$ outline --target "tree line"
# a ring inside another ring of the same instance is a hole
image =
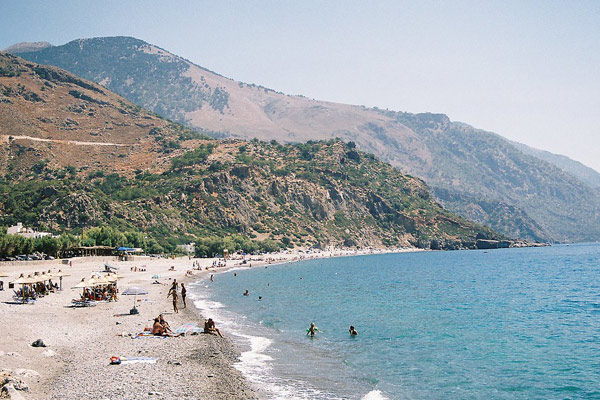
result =
[[[127,231],[123,232],[115,228],[105,226],[89,228],[78,236],[66,233],[59,236],[45,236],[37,238],[29,238],[16,234],[6,234],[6,229],[0,227],[0,258],[39,253],[55,257],[63,257],[67,256],[79,247],[106,246],[117,248],[121,246],[125,247],[140,248],[147,254],[163,254],[176,252],[176,247],[164,241],[162,246],[158,241],[142,232]],[[272,239],[258,240],[253,240],[241,235],[233,235],[225,237],[214,236],[201,238],[196,241],[195,252],[195,257],[214,257],[222,254],[225,249],[231,254],[240,251],[247,253],[258,253],[275,252],[286,247],[283,243]]]

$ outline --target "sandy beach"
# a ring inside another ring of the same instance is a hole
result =
[[[173,259],[138,257],[133,261],[121,262],[111,257],[98,258],[72,258],[72,267],[57,261],[24,262],[0,265],[0,272],[7,274],[4,291],[0,291],[0,313],[10,333],[0,336],[0,370],[27,389],[12,391],[12,398],[37,399],[248,399],[260,397],[234,366],[240,354],[224,330],[224,338],[207,334],[189,334],[174,338],[132,338],[146,327],[152,327],[153,318],[162,313],[173,329],[189,323],[202,327],[209,315],[201,316],[188,299],[188,307],[175,314],[167,294],[173,280],[192,283],[211,273],[219,273],[242,264],[240,259],[229,260],[225,267],[207,270],[217,259],[191,259],[184,257]],[[95,307],[71,308],[71,300],[80,296],[81,289],[71,289],[83,278],[90,278],[94,272],[102,271],[106,262],[119,268],[119,290],[134,286],[145,288],[149,294],[142,296],[120,296],[117,302],[98,303]],[[8,289],[7,282],[15,280],[22,272],[26,274],[50,269],[54,272],[60,269],[71,275],[63,278],[63,290],[38,299],[34,304],[18,304],[13,301],[13,289]],[[305,253],[297,252],[247,258],[244,267],[295,261],[302,259],[373,253],[338,250],[334,252]],[[132,358],[152,358],[156,362],[140,362],[111,365],[110,360],[112,356]],[[41,339],[47,347],[31,347],[32,342]],[[139,311],[138,315],[128,315],[134,303]],[[191,270],[194,262],[200,263],[201,270]],[[159,283],[154,285],[152,275],[160,275]],[[137,266],[138,272],[130,271]]]

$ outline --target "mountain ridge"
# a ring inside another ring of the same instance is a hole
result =
[[[436,194],[451,190],[454,194],[443,200],[445,205],[455,211],[477,216],[479,223],[486,223],[512,237],[527,232],[529,240],[572,241],[600,240],[599,202],[595,191],[575,177],[550,163],[522,152],[501,136],[452,121],[443,114],[415,114],[312,100],[299,96],[286,95],[273,90],[223,77],[155,46],[135,38],[115,37],[85,39],[22,54],[32,61],[55,65],[92,80],[157,113],[217,137],[270,140],[275,139],[282,142],[302,142],[335,138],[355,142],[363,150],[376,155],[406,173],[424,179]],[[494,212],[487,212],[473,199],[496,205]],[[509,221],[514,210],[520,217],[520,227]],[[481,213],[467,213],[471,208],[479,208]]]
[[[333,140],[294,145],[271,142],[211,139],[197,132],[161,118],[133,104],[99,85],[54,67],[36,64],[11,55],[0,54],[0,168],[0,225],[11,225],[20,222],[44,231],[81,234],[96,227],[109,227],[119,232],[144,233],[173,250],[176,244],[192,241],[230,240],[245,249],[303,246],[389,247],[400,246],[440,249],[475,248],[479,239],[505,240],[504,236],[450,213],[432,199],[426,185],[419,179],[404,175],[394,167],[356,149],[354,144]]]

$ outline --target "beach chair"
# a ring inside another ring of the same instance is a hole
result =
[[[73,307],[91,307],[96,306],[96,302],[95,301],[85,300],[85,301],[73,299],[72,302]]]

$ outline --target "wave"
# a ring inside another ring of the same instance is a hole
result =
[[[307,382],[282,379],[273,372],[272,357],[268,353],[273,343],[272,339],[263,336],[249,335],[245,332],[255,332],[257,328],[248,322],[245,316],[234,313],[229,310],[221,302],[210,300],[210,294],[203,292],[196,292],[194,286],[202,291],[202,284],[190,285],[190,297],[199,311],[206,316],[210,315],[219,322],[234,339],[242,350],[239,360],[234,366],[253,384],[258,391],[270,399],[286,400],[295,399],[335,399],[340,398],[311,388]]]
[[[380,390],[373,390],[362,397],[362,400],[384,400],[389,399],[383,395]]]

